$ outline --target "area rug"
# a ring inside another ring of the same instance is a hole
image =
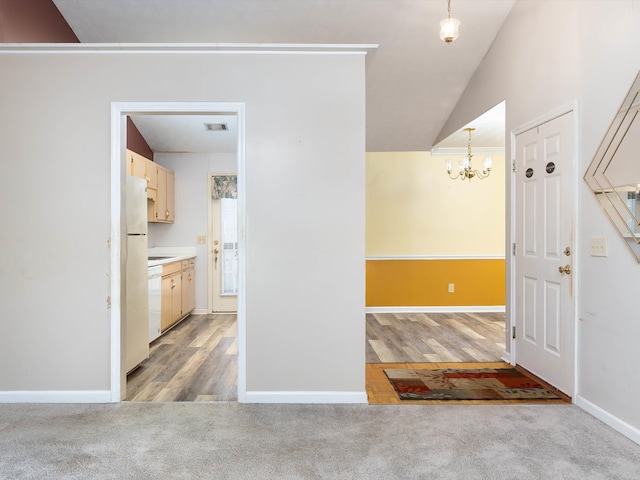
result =
[[[561,398],[547,389],[538,382],[528,377],[514,368],[485,368],[481,369],[442,369],[438,370],[424,369],[385,369],[384,372],[398,394],[401,400],[557,400]]]

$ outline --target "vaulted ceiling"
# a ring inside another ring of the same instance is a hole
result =
[[[53,0],[82,43],[275,43],[298,44],[379,44],[379,48],[368,52],[366,59],[366,91],[367,151],[430,151],[433,142],[492,43],[516,0],[451,0],[452,16],[461,20],[460,37],[450,45],[439,40],[439,21],[447,15],[447,0]],[[482,132],[477,132],[479,143],[482,139]]]

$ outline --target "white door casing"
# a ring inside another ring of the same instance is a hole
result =
[[[237,158],[238,194],[238,307],[237,311],[238,367],[238,401],[243,404],[246,400],[246,300],[245,295],[246,273],[245,184],[245,104],[237,102],[111,102],[111,188],[110,289],[111,293],[110,324],[110,400],[117,403],[126,397],[126,373],[124,363],[124,340],[122,318],[124,289],[122,279],[125,274],[122,252],[123,242],[123,195],[121,187],[125,178],[126,115],[141,114],[200,114],[227,113],[238,116]]]
[[[573,239],[573,183],[573,112],[568,112],[554,119],[518,134],[515,138],[516,162],[515,185],[516,192],[515,213],[515,321],[516,331],[515,350],[517,363],[568,395],[572,395],[574,358],[573,347],[573,325],[572,272],[564,269],[573,267],[574,250]]]
[[[209,268],[210,272],[209,279],[209,313],[224,312],[237,312],[237,294],[229,294],[223,292],[223,271],[225,254],[223,228],[222,200],[218,199],[212,199],[210,195],[210,231],[211,245],[209,255]],[[211,174],[209,178],[209,185],[213,177],[222,174]]]

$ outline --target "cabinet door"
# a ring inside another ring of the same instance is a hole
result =
[[[190,267],[182,271],[182,314],[184,315],[194,310],[195,306],[195,271],[193,267]]]
[[[127,158],[129,163],[128,167],[128,171],[131,175],[139,178],[146,179],[146,165],[147,159],[144,157],[136,153],[129,150],[127,153]]]
[[[158,173],[157,164],[150,160],[146,159],[146,174],[148,181],[148,188],[155,189],[157,190],[158,186]]]
[[[156,221],[163,222],[166,220],[167,204],[166,186],[167,178],[167,172],[164,168],[157,166],[157,177],[158,185],[155,216]]]
[[[171,171],[166,171],[166,208],[167,212],[166,219],[169,222],[173,223],[175,220],[175,174]]]
[[[173,281],[174,281],[172,293],[172,301],[173,323],[174,323],[182,317],[182,277],[180,272],[172,276]]]
[[[164,331],[173,324],[173,293],[174,275],[170,275],[162,278],[161,301],[161,329]]]

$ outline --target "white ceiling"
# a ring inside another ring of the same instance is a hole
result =
[[[233,115],[204,115],[192,114],[188,115],[166,114],[162,115],[154,114],[145,115],[131,115],[131,119],[154,152],[161,153],[204,153],[208,152],[223,153],[235,153],[237,149],[237,117]],[[205,123],[222,124],[227,125],[227,130],[221,131],[208,131],[205,127]]]
[[[299,44],[379,44],[379,48],[367,54],[366,69],[367,151],[428,151],[479,64],[490,47],[515,0],[451,0],[452,15],[461,21],[460,36],[454,43],[447,45],[439,39],[439,22],[447,13],[447,0],[53,0],[82,43],[276,43]]]

